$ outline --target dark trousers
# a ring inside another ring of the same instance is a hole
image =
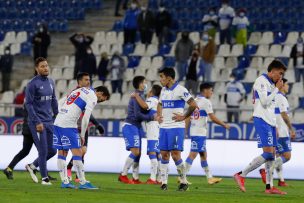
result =
[[[167,27],[163,27],[162,31],[158,33],[159,48],[162,44],[168,44],[168,42],[169,28]]]
[[[2,92],[10,90],[10,83],[11,73],[3,72],[2,73]]]
[[[119,92],[118,93],[122,94],[122,82],[124,81],[120,80],[113,80],[112,82],[111,80],[112,92],[113,93]]]
[[[229,123],[233,122],[232,120],[233,120],[232,118],[234,117],[234,122],[236,123],[240,122],[239,121],[239,106],[233,106],[227,105],[227,119]]]
[[[152,39],[153,35],[153,32],[148,30],[141,30],[140,33],[141,38],[141,42],[144,44],[151,44]]]
[[[82,60],[75,60],[74,72],[73,77],[75,80],[77,77],[77,75],[80,70],[82,66],[82,62],[83,64]]]
[[[232,29],[228,28],[224,30],[220,30],[220,44],[224,44],[225,42],[229,44],[231,44],[231,30]]]
[[[128,0],[116,0],[115,13],[116,16],[119,12],[119,9],[122,2],[123,2],[123,8],[126,9],[127,9]]]
[[[295,76],[296,82],[300,82],[301,78],[301,75],[304,83],[304,68],[296,68],[295,66],[294,70],[295,72]]]
[[[19,152],[19,153],[15,155],[15,156],[8,166],[9,168],[13,170],[16,165],[24,158],[28,155],[31,149],[34,142],[31,134],[23,134],[23,147]]]
[[[136,40],[136,29],[124,29],[124,44],[125,44],[129,43],[134,44]]]
[[[53,125],[44,123],[44,130],[40,133],[36,131],[36,127],[35,125],[31,123],[31,125],[29,122],[29,125],[32,135],[35,144],[38,151],[38,157],[33,163],[36,167],[39,166],[42,179],[43,178],[48,177],[47,172],[47,166],[46,162],[55,155],[57,151],[56,150],[53,146]]]

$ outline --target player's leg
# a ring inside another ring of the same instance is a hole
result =
[[[160,167],[161,185],[161,189],[163,190],[167,190],[168,178],[168,168],[170,157],[170,155],[168,143],[168,137],[167,133],[168,129],[160,128],[159,135],[159,147],[161,156]]]
[[[213,177],[213,176],[209,167],[207,160],[207,152],[205,146],[204,148],[205,150],[201,152],[200,153],[201,162],[201,166],[203,169],[205,173],[207,180],[208,184],[212,185],[220,182],[221,180],[222,182],[222,178]]]
[[[54,132],[53,127],[53,125],[45,125],[47,138],[47,148],[48,150],[46,160],[47,161],[56,155],[57,151],[53,146],[53,133],[54,135],[53,130]],[[52,180],[56,181],[57,179],[58,178],[51,177],[48,173],[47,171],[47,175],[49,179],[50,180]]]
[[[147,180],[147,184],[157,184],[156,178],[157,174],[158,166],[157,153],[159,152],[158,147],[158,140],[147,140],[147,153],[149,157],[150,161],[150,178]]]
[[[191,136],[191,147],[190,152],[185,162],[186,172],[187,173],[189,172],[192,165],[193,161],[196,157],[198,153],[198,149],[197,136]]]
[[[274,166],[278,175],[279,179],[278,186],[289,186],[285,183],[283,175],[283,164],[289,161],[291,157],[291,146],[290,139],[289,137],[285,137],[283,138],[279,138],[278,140],[278,144],[277,149],[278,155],[275,161]]]

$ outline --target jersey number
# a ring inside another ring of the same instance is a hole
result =
[[[73,103],[74,103],[75,100],[79,97],[80,93],[81,92],[77,92],[72,94],[67,98],[67,105],[69,105]]]
[[[198,109],[196,109],[193,113],[193,118],[194,120],[198,120],[200,117],[200,113]]]

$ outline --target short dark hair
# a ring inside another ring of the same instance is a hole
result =
[[[153,85],[152,88],[152,94],[155,96],[159,97],[162,89],[163,88],[159,85]]]
[[[207,89],[213,88],[213,85],[210,83],[202,83],[200,86],[200,92],[205,91],[203,90]]]
[[[169,67],[165,67],[165,68],[159,70],[159,73],[163,73],[166,77],[172,77],[170,78],[175,79],[175,70],[173,68]]]
[[[46,59],[47,58],[39,57],[35,59],[35,67],[38,67],[40,62],[47,61]]]
[[[270,72],[274,69],[283,69],[285,72],[287,69],[287,68],[284,64],[284,63],[277,59],[276,59],[272,61],[269,65],[267,69],[268,72]]]
[[[105,96],[107,96],[108,101],[110,98],[110,94],[108,88],[105,86],[99,86],[94,88],[96,92],[103,92],[101,93]]]
[[[78,83],[80,80],[83,80],[81,79],[85,76],[91,76],[86,72],[80,72],[79,74],[78,72],[76,79]]]
[[[137,89],[139,88],[140,83],[142,83],[145,79],[145,77],[143,76],[135,76],[133,79],[132,83],[134,88]]]
[[[285,78],[282,78],[283,84],[284,84],[289,81]]]

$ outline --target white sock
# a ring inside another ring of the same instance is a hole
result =
[[[165,160],[161,160],[160,168],[161,174],[161,180],[162,184],[167,184],[168,182],[168,167],[169,161]]]
[[[149,156],[151,163],[151,172],[150,179],[154,181],[156,180],[156,178],[158,167],[158,162],[156,156],[157,155],[149,155]]]
[[[266,184],[270,184],[271,189],[273,186],[273,175],[274,165],[274,161],[272,160],[267,160],[265,164],[266,176]]]
[[[283,171],[283,161],[282,157],[278,157],[277,159],[276,157],[275,163],[274,163],[276,171],[278,175],[278,177],[280,180],[280,181],[284,182]]]
[[[82,162],[82,158],[79,156],[73,156],[73,165],[76,170],[77,175],[80,181],[80,184],[85,184],[87,182],[85,178],[84,167],[83,163]]]
[[[202,161],[201,162],[201,166],[203,169],[205,173],[207,179],[208,179],[213,177],[210,170],[208,166],[208,164],[206,160]]]
[[[241,172],[240,176],[245,177],[246,177],[248,173],[254,170],[266,162],[266,161],[263,156],[259,155],[261,156],[259,156],[252,160],[252,161],[243,171],[242,169],[242,174]]]
[[[181,183],[186,184],[187,184],[186,173],[186,168],[184,164],[182,159],[181,159],[177,161],[176,160],[175,164],[177,168],[178,173],[181,179]]]
[[[30,164],[30,168],[34,170],[35,169],[37,169],[35,165],[32,163]]]
[[[193,160],[192,159],[188,157],[185,162],[185,168],[187,174],[190,170],[193,162]]]
[[[127,158],[125,162],[125,164],[123,168],[123,170],[121,174],[121,175],[125,176],[127,175],[129,170],[133,164],[134,163],[134,159],[137,157],[131,153]]]
[[[58,167],[61,180],[64,184],[68,184],[69,182],[67,175],[67,170],[66,157],[59,155],[58,156],[57,163],[57,167]]]
[[[139,162],[133,162],[133,178],[136,180],[140,179],[139,178]]]

